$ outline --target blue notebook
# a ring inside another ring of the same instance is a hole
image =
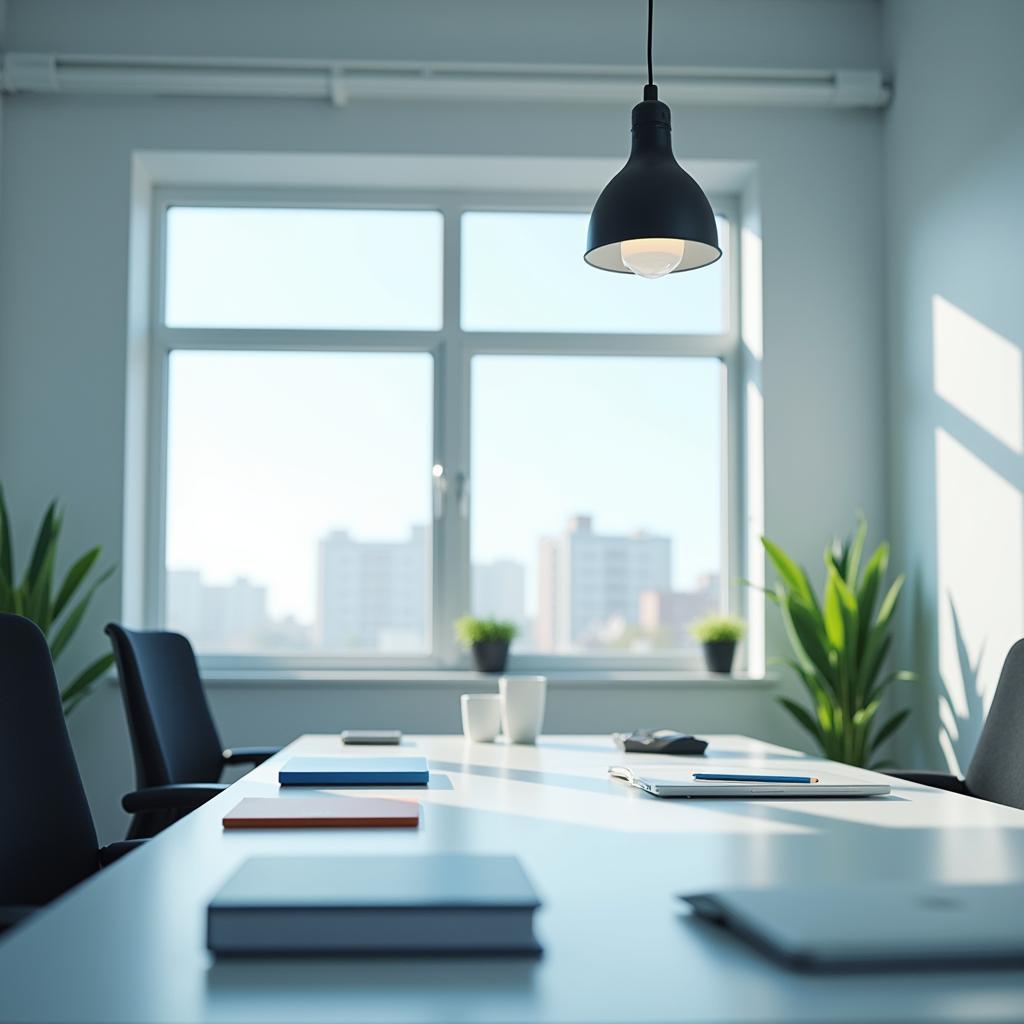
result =
[[[279,784],[284,785],[317,785],[342,786],[365,785],[427,785],[429,773],[426,759],[421,757],[294,757],[285,762],[279,771]]]

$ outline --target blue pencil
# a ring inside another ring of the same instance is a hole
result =
[[[762,776],[735,774],[707,773],[694,773],[693,779],[703,781],[725,781],[779,783],[815,783],[820,780],[815,777],[804,776],[800,777],[792,776]]]

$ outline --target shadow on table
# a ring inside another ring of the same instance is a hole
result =
[[[610,736],[607,744],[565,742],[552,740],[541,737],[536,744],[537,749],[558,749],[571,751],[590,752],[609,754],[620,753],[619,749]]]
[[[780,753],[773,750],[762,753],[753,753],[749,750],[733,749],[709,745],[705,755],[701,760],[714,761],[724,758],[735,759],[742,762],[749,762],[753,760],[778,761],[806,761],[814,756],[797,753]]]
[[[460,1019],[472,1019],[475,999],[490,1008],[502,1003],[522,1011],[524,1020],[534,1016],[536,975],[542,956],[535,954],[520,956],[410,956],[222,958],[214,961],[206,975],[205,1009],[212,1018],[230,1012],[251,1020],[288,1020],[326,1013],[326,1019],[365,1019],[360,1013],[388,1014],[387,1018],[413,1016],[418,1019],[432,1006],[438,1020],[451,1018],[444,1015],[453,1011],[452,1000],[460,1002]]]
[[[629,796],[629,787],[623,783],[617,783],[606,775],[602,776],[587,776],[537,770],[515,768],[499,765],[482,765],[470,763],[444,762],[431,759],[430,764],[446,771],[492,778],[509,780],[597,793]]]

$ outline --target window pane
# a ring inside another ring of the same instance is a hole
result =
[[[619,333],[719,334],[726,330],[726,264],[728,256],[705,269],[672,275],[655,282],[589,268],[583,259],[589,215],[574,213],[472,212],[462,216],[462,328],[468,331],[529,331]],[[724,249],[728,237],[727,221],[718,217],[719,236]]]
[[[442,324],[442,215],[436,211],[216,208],[175,206],[167,214],[166,324],[172,327],[439,330]]]
[[[433,359],[427,354],[197,352],[177,350],[170,359],[166,565],[166,624],[190,636],[200,651],[254,653],[422,653],[430,649],[430,555]]]
[[[563,653],[644,653],[697,648],[686,628],[692,620],[721,606],[722,481],[721,470],[723,366],[717,359],[512,356],[476,356],[472,363],[473,471],[472,553],[474,613],[516,620],[523,629],[517,650]]]

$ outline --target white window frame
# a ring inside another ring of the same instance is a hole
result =
[[[428,655],[343,655],[199,654],[203,668],[225,673],[350,670],[471,670],[470,657],[456,645],[451,623],[471,607],[470,532],[470,369],[473,356],[481,354],[649,357],[716,357],[723,361],[722,526],[721,578],[723,611],[741,612],[743,601],[736,582],[743,559],[745,509],[742,468],[743,391],[740,362],[739,202],[733,197],[711,196],[714,209],[728,220],[726,331],[717,335],[607,334],[463,331],[460,322],[461,214],[476,211],[589,212],[594,196],[568,193],[385,189],[158,186],[152,190],[151,224],[146,495],[142,617],[149,628],[161,628],[164,618],[169,356],[175,350],[257,351],[414,352],[431,354],[434,362],[433,464],[443,467],[447,487],[432,523],[432,652]],[[165,323],[167,211],[178,206],[437,210],[443,215],[443,317],[440,331],[168,327]],[[565,654],[515,653],[516,671],[644,671],[701,669],[699,658],[680,652],[641,654]]]

